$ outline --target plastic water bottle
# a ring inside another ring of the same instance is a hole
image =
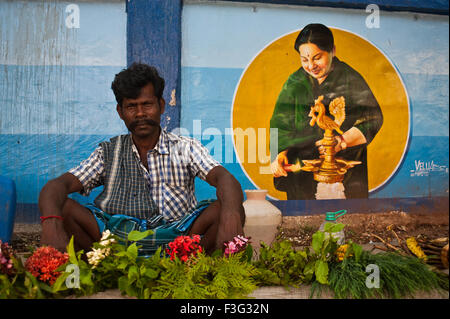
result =
[[[319,230],[323,232],[326,223],[332,223],[336,224],[337,223],[336,219],[340,217],[347,213],[347,211],[345,210],[339,210],[341,211],[333,212],[328,212],[327,211],[325,220],[321,225],[319,229]],[[342,231],[332,233],[332,237],[336,239],[337,240],[337,244],[342,245],[345,241],[345,237],[344,230],[340,230]],[[325,233],[326,239],[329,233]]]

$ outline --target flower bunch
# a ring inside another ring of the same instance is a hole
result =
[[[348,243],[343,245],[339,246],[337,250],[336,251],[337,260],[340,262],[344,260],[347,250],[349,247]],[[352,256],[352,254],[349,254],[349,256]]]
[[[12,258],[13,256],[13,252],[11,248],[8,244],[9,243],[3,243],[0,239],[0,273],[2,273],[8,275],[13,275],[14,273],[13,262]]]
[[[99,243],[98,244],[99,248],[94,248],[89,252],[85,255],[88,257],[88,263],[91,264],[93,269],[95,269],[103,259],[110,255],[111,251],[111,245],[116,242],[109,230],[107,230],[102,233],[102,236]]]
[[[249,238],[244,237],[240,235],[237,236],[233,238],[234,239],[228,242],[229,243],[224,243],[225,247],[225,251],[224,252],[226,257],[228,257],[231,255],[244,250],[249,242]]]
[[[199,244],[201,239],[199,235],[193,235],[193,237],[185,236],[178,236],[174,241],[169,243],[170,249],[165,250],[169,255],[171,260],[174,260],[176,256],[180,258],[181,261],[186,262],[191,256],[195,256],[203,251],[202,247]]]
[[[56,271],[60,266],[65,264],[68,261],[69,257],[67,253],[62,253],[56,249],[50,246],[45,246],[37,249],[34,252],[26,261],[25,267],[32,275],[38,279],[43,282],[47,282],[51,285],[54,283],[61,273],[58,271]]]

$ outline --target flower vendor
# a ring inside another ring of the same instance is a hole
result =
[[[201,234],[200,243],[206,253],[211,253],[238,235],[243,235],[244,214],[242,189],[237,180],[211,156],[206,148],[196,139],[176,135],[163,129],[160,124],[165,108],[163,93],[165,81],[154,67],[140,63],[135,63],[115,76],[112,86],[117,102],[116,111],[130,132],[100,143],[90,156],[75,167],[58,177],[47,182],[40,193],[39,202],[42,224],[41,244],[50,245],[64,251],[69,239],[73,234],[76,249],[90,250],[93,243],[99,241],[103,231],[109,230],[120,238],[125,238],[131,230],[143,231],[151,229],[154,233],[140,242],[142,254],[150,254],[162,245],[166,245],[179,235]],[[216,188],[217,200],[197,202],[194,190],[194,177],[200,178]],[[102,191],[91,204],[83,205],[67,196],[75,191],[87,196],[95,187],[104,186]]]

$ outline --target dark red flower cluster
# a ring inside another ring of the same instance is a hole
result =
[[[60,274],[56,269],[67,262],[69,257],[67,253],[61,253],[56,249],[50,246],[45,246],[37,249],[27,260],[25,265],[27,270],[35,277],[44,282],[48,282],[51,286],[56,280]]]
[[[5,242],[4,244],[0,239],[0,273],[5,274],[10,276],[14,274],[15,272],[12,258],[14,254],[14,253],[11,247]]]
[[[201,246],[199,244],[201,239],[199,235],[194,235],[192,238],[188,236],[178,236],[174,241],[169,243],[170,249],[165,250],[169,255],[171,260],[174,260],[177,256],[181,261],[186,262],[191,256],[195,256],[203,251]]]

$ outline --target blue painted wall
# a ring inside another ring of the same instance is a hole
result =
[[[159,0],[153,0],[151,1],[126,1],[127,5],[127,64],[129,65],[134,62],[142,62],[154,66],[159,70],[160,74],[165,80],[165,88],[163,97],[166,101],[166,108],[161,120],[161,126],[170,131],[179,126],[180,120],[180,90],[181,30],[181,16],[182,0],[176,0],[165,1]]]
[[[222,1],[235,2],[253,3],[255,2],[273,4],[278,4],[303,5],[323,7],[354,8],[364,9],[370,4],[377,4],[381,9],[389,11],[405,11],[427,13],[441,14],[448,15],[449,4],[449,0],[429,0],[425,1],[417,0],[348,0],[344,1],[340,0],[261,0],[257,1],[251,0],[224,0]]]
[[[101,140],[126,132],[126,128],[116,114],[114,96],[110,88],[114,75],[126,66],[126,16],[124,1],[79,2],[79,28],[68,28],[66,22],[72,11],[66,12],[66,7],[74,2],[46,1],[0,1],[0,175],[14,179],[17,189],[17,210],[16,221],[38,222],[37,200],[40,190],[49,179],[59,176],[88,156]],[[73,195],[82,201],[90,200],[78,195]]]

